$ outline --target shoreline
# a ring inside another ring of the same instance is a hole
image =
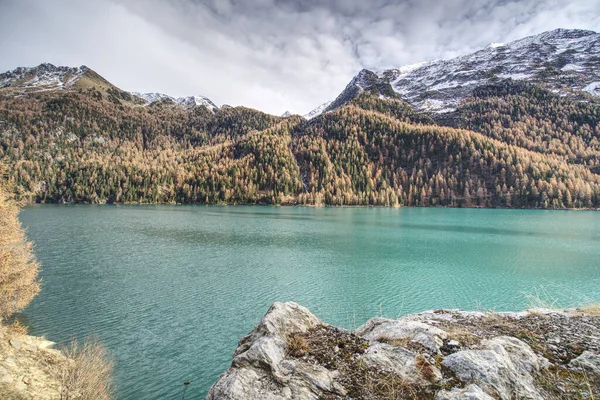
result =
[[[227,207],[273,207],[296,208],[367,208],[390,209],[457,209],[480,210],[513,210],[517,211],[521,210],[532,211],[600,211],[600,208],[518,208],[496,207],[459,207],[437,206],[392,206],[370,205],[314,205],[306,204],[302,205],[298,204],[270,204],[248,203],[230,203],[222,204],[216,203],[212,204],[198,203],[86,203],[82,202],[62,203],[54,203],[46,202],[42,203],[32,202],[25,202],[22,207],[40,206],[45,205],[70,206],[86,205],[84,206],[183,206]]]

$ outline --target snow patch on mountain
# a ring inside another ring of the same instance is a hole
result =
[[[561,68],[562,71],[582,71],[583,69],[582,67],[575,64],[568,64]]]
[[[165,94],[159,93],[147,93],[131,92],[131,94],[144,100],[149,104],[167,99],[174,101],[176,100],[172,97]]]
[[[38,88],[45,90],[56,89],[64,89],[72,86],[86,73],[91,70],[85,66],[71,67],[55,66],[49,63],[44,63],[34,67],[20,67],[10,71],[0,74],[0,88],[16,87],[25,89]]]
[[[433,103],[436,109],[451,109],[457,106],[460,100],[471,93],[474,88],[485,83],[494,78],[524,80],[545,84],[552,89],[561,89],[565,87],[581,90],[592,81],[600,81],[600,69],[596,60],[600,55],[600,34],[590,31],[558,29],[505,44],[495,43],[477,52],[452,59],[431,62],[415,68],[413,64],[407,67],[408,73],[398,75],[391,83],[394,90],[419,109],[430,110]],[[392,75],[400,69],[385,71],[378,76]],[[569,75],[571,79],[560,80],[560,71]],[[590,93],[597,94],[597,91],[588,89]]]
[[[186,106],[203,106],[207,107],[211,112],[218,108],[211,100],[204,96],[200,95],[195,96],[181,97],[176,100],[175,101],[179,104]]]
[[[375,77],[371,71],[363,70],[354,78],[334,103],[335,107],[339,107],[351,100],[352,95],[356,95],[374,85],[385,81],[405,100],[412,104],[417,110],[439,112],[453,111],[459,105],[461,100],[471,94],[476,87],[486,84],[495,79],[505,79],[522,80],[543,85],[561,95],[566,95],[583,90],[596,96],[600,96],[600,90],[597,85],[600,80],[600,33],[584,30],[558,29],[507,43],[492,43],[485,48],[474,53],[447,60],[437,60],[408,65],[399,68],[374,71]],[[348,89],[354,87],[359,88],[353,92]],[[344,102],[337,101],[342,97]]]
[[[193,96],[181,97],[177,98],[161,93],[146,93],[132,92],[131,94],[140,98],[146,101],[146,106],[159,101],[170,100],[175,103],[180,105],[189,107],[196,106],[206,106],[209,110],[214,112],[218,108],[211,100],[204,96],[199,95]]]
[[[322,104],[304,116],[304,118],[305,118],[309,120],[316,117],[320,115],[329,107],[332,102],[333,101],[329,101]]]
[[[583,88],[583,90],[593,95],[600,96],[600,82],[593,82]]]
[[[72,88],[84,75],[92,76],[96,79],[104,79],[85,66],[75,67],[56,66],[47,62],[35,67],[20,67],[13,70],[0,74],[0,89],[5,88],[17,88],[29,92],[39,92]],[[162,93],[142,93],[132,92],[131,94],[144,100],[147,105],[167,99],[171,100],[175,103],[186,107],[193,106],[206,106],[209,110],[213,111],[218,108],[211,100],[204,96],[199,95],[176,98]]]
[[[448,102],[446,102],[434,99],[428,99],[418,104],[417,107],[421,110],[433,112],[437,113],[441,113],[453,111],[455,104],[451,104],[451,107],[448,107]]]

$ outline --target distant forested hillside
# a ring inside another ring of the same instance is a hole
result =
[[[299,116],[277,117],[244,107],[225,107],[212,111],[204,106],[183,107],[166,100],[143,106],[96,89],[53,90],[16,96],[0,89],[0,154],[21,197],[33,202],[255,204],[282,204],[562,208],[594,208],[600,206],[600,105],[594,101],[580,102],[561,97],[537,86],[509,80],[479,87],[448,120],[435,119],[435,115],[415,111],[397,96],[386,97],[365,92],[340,108],[308,121]]]

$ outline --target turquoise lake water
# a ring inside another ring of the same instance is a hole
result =
[[[200,398],[229,365],[238,340],[254,327],[273,301],[298,301],[326,322],[352,329],[374,316],[396,317],[408,313],[437,308],[520,310],[532,303],[528,295],[539,296],[543,302],[562,307],[600,301],[600,213],[591,211],[546,211],[414,208],[329,208],[162,206],[69,206],[45,205],[27,207],[20,215],[42,265],[43,290],[22,316],[33,335],[42,335],[60,344],[92,332],[104,342],[116,359],[117,399],[180,399],[184,380],[191,382],[185,398]]]

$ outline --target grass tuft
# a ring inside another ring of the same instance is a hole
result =
[[[292,334],[288,337],[287,344],[287,351],[290,356],[299,358],[304,356],[310,351],[310,347],[307,342],[304,336],[297,334]]]
[[[70,359],[58,368],[57,376],[61,384],[60,400],[109,400],[113,397],[114,391],[114,387],[112,381],[112,372],[114,364],[106,349],[97,339],[91,338],[87,338],[81,345],[74,339],[68,348],[64,350],[65,355]]]

